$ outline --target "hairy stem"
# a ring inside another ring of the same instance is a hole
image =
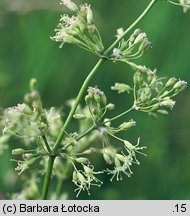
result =
[[[89,74],[85,80],[80,90],[73,106],[69,114],[61,131],[58,137],[52,150],[52,154],[53,152],[54,154],[59,150],[60,146],[65,134],[65,131],[70,123],[75,112],[87,88],[89,83],[93,77],[100,66],[104,63],[105,59],[101,58],[94,67]],[[131,26],[129,26],[122,36],[116,40],[115,41],[105,52],[104,54],[107,55],[110,51],[114,50],[113,49],[135,26],[145,17],[152,7],[158,0],[152,0],[147,7],[143,12],[135,21]],[[49,159],[47,171],[44,182],[43,189],[43,194],[42,198],[46,199],[50,181],[54,161],[55,160],[50,157]]]

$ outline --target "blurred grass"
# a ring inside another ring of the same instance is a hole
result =
[[[20,102],[28,87],[28,82],[31,77],[37,77],[45,106],[62,106],[67,99],[75,97],[85,77],[96,62],[97,58],[73,46],[66,46],[62,49],[58,49],[58,44],[50,40],[50,36],[54,34],[54,30],[62,10],[57,1],[35,1],[35,5],[28,0],[14,1],[3,0],[0,5],[0,106],[5,107],[14,105]],[[148,147],[147,153],[148,157],[142,157],[140,167],[134,167],[134,175],[129,179],[125,178],[123,181],[110,183],[106,175],[104,176],[105,182],[102,188],[92,190],[92,196],[82,195],[79,199],[190,199],[190,173],[188,165],[190,164],[190,99],[190,88],[177,97],[177,105],[169,116],[154,120],[143,114],[139,113],[127,117],[137,120],[137,127],[130,131],[129,138],[135,142],[140,135],[142,144]],[[190,47],[189,43],[190,33],[190,15],[183,13],[181,8],[173,6],[164,1],[159,1],[150,13],[137,27],[142,28],[148,35],[153,44],[153,49],[138,62],[157,69],[160,76],[172,76],[189,81],[190,77],[189,69],[190,65],[189,59]],[[108,0],[94,2],[89,0],[95,10],[95,14],[100,31],[107,47],[114,39],[115,32],[118,27],[128,27],[143,10],[149,1],[145,0],[112,1]],[[110,91],[110,87],[115,81],[130,82],[132,73],[127,65],[106,63],[99,70],[91,85],[97,85],[106,92],[108,99],[116,104],[115,114],[129,106],[130,100],[124,96],[119,97],[114,93]],[[18,185],[13,169],[15,164],[10,163],[10,150],[7,150],[5,154],[0,157],[0,195],[16,190]],[[71,193],[70,198],[74,198],[73,186],[70,180],[65,183],[65,190]],[[102,160],[96,159],[97,166],[102,167]],[[10,148],[14,148],[13,142]]]

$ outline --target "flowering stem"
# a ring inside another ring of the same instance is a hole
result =
[[[98,69],[105,61],[105,59],[103,58],[101,58],[94,67],[89,74],[85,80],[80,90],[73,106],[69,114],[61,131],[58,137],[52,150],[52,153],[55,154],[59,150],[60,146],[65,134],[65,131],[70,123],[75,112],[87,88],[89,83],[95,74]],[[129,32],[130,31],[144,18],[152,7],[158,0],[152,0],[147,7],[143,12],[136,20],[131,26],[129,26],[122,36],[116,40],[115,41],[105,52],[104,55],[106,55],[115,48],[115,47]],[[50,181],[52,171],[55,157],[54,155],[54,158],[50,156],[48,164],[47,172],[45,178],[43,188],[42,198],[45,199],[46,199]]]
[[[49,156],[48,164],[47,169],[46,175],[44,180],[42,194],[42,200],[46,200],[47,198],[48,191],[51,177],[53,168],[54,161],[56,157],[54,156]]]
[[[45,135],[43,135],[42,138],[46,147],[47,150],[50,155],[52,152],[47,140]]]
[[[68,116],[57,140],[56,141],[55,146],[54,144],[53,151],[54,153],[58,150],[60,146],[59,146],[61,142],[64,137],[66,128],[67,128],[78,106],[78,105],[86,90],[90,81],[97,70],[104,61],[103,59],[100,59],[91,71],[85,80],[80,90],[73,106]]]

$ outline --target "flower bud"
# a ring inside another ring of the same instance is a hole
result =
[[[86,117],[86,115],[77,113],[78,114],[74,114],[73,117],[74,118],[79,120],[87,118]]]
[[[175,85],[175,84],[177,81],[178,80],[174,77],[173,77],[169,79],[166,84],[165,87],[168,88],[174,85]]]
[[[92,154],[96,152],[96,149],[92,147],[92,148],[89,149],[84,151],[83,154],[88,154],[86,155]]]
[[[132,89],[129,85],[122,83],[115,83],[115,85],[110,88],[113,90],[118,91],[119,95],[121,93],[127,92],[129,94]]]
[[[126,122],[122,123],[119,127],[121,131],[122,129],[122,131],[130,129],[132,127],[136,126],[136,122],[135,121],[131,119],[129,122]]]
[[[143,53],[143,54],[150,50],[152,47],[151,41],[150,43],[148,40],[149,39],[144,39],[146,40],[143,40],[139,47],[139,51]]]
[[[79,45],[80,43],[80,41],[71,35],[70,35],[65,32],[63,34],[63,38],[62,38],[65,43],[74,44]]]
[[[92,169],[90,167],[83,165],[83,166],[85,173],[85,174],[90,175],[92,174]]]
[[[106,118],[104,120],[104,124],[105,126],[110,127],[111,126],[111,122],[110,119]]]
[[[157,112],[164,115],[168,115],[169,114],[168,111],[164,110],[158,110]]]
[[[187,82],[186,81],[182,81],[180,80],[174,85],[173,89],[180,92],[181,91],[183,91],[187,86]]]
[[[115,156],[114,163],[116,168],[121,167],[121,165],[120,160],[116,157]]]
[[[89,163],[89,159],[88,158],[80,157],[78,158],[76,158],[75,161],[82,164],[88,164]]]
[[[114,155],[121,161],[124,161],[125,157],[126,156],[119,154]]]
[[[101,97],[101,101],[104,106],[106,106],[107,102],[107,98],[105,94],[103,93]]]
[[[74,12],[77,12],[78,10],[78,8],[75,3],[74,3],[70,0],[62,0],[61,4],[63,4],[70,10]]]
[[[124,139],[124,144],[126,147],[126,148],[130,150],[130,151],[134,149],[134,147],[129,141],[125,140]]]
[[[73,173],[73,179],[72,177],[73,182],[77,182],[78,181],[77,172],[75,170]]]
[[[106,108],[109,110],[113,110],[115,107],[116,106],[112,103],[110,103],[106,105]]]
[[[141,29],[135,29],[134,33],[132,34],[136,37],[143,32],[142,31]]]
[[[147,34],[143,32],[139,34],[136,38],[134,42],[134,44],[137,44],[143,42],[143,41],[147,36],[145,35]]]
[[[163,92],[162,97],[164,97],[168,95],[169,93],[169,91],[164,91],[164,94]]]
[[[15,149],[12,150],[12,155],[20,155],[26,152],[26,150],[19,148]]]
[[[91,24],[93,23],[93,13],[90,7],[90,4],[87,8],[87,21],[90,25]]]
[[[103,157],[104,159],[107,164],[111,164],[112,162],[111,157],[109,156],[110,155],[105,152],[103,152]]]
[[[85,184],[86,181],[84,176],[79,172],[77,172],[77,174],[78,180],[82,183],[80,184]]]

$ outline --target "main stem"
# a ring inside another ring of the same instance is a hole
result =
[[[73,106],[68,116],[60,133],[57,139],[53,148],[52,153],[55,154],[59,149],[61,142],[63,139],[65,134],[65,130],[66,130],[83,96],[87,88],[89,83],[95,74],[98,68],[103,64],[105,60],[104,59],[100,59],[91,71],[85,80],[80,90]],[[152,0],[145,10],[143,12],[136,20],[131,26],[129,26],[122,36],[116,40],[115,41],[105,52],[104,54],[106,55],[115,48],[115,47],[129,32],[131,30],[144,18],[153,6],[158,0]],[[55,158],[53,159],[52,160],[52,156],[50,156],[48,163],[47,171],[44,182],[42,195],[42,199],[46,199],[50,182],[51,175]]]

